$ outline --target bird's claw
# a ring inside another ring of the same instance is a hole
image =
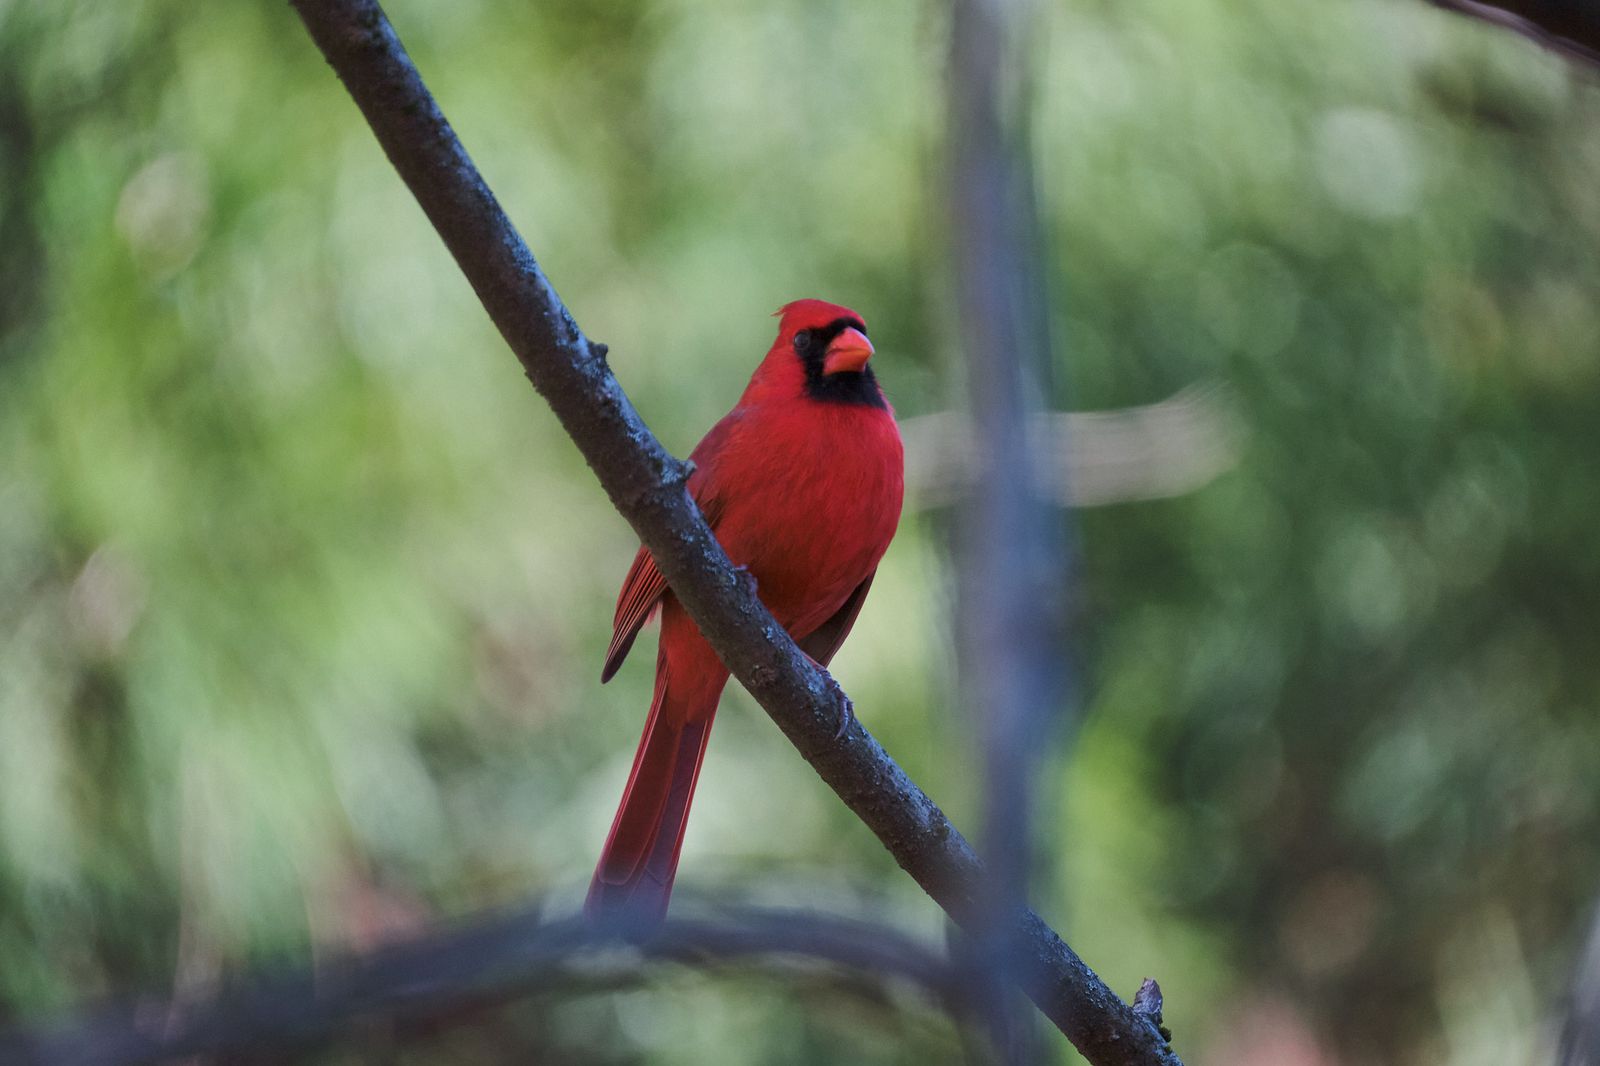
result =
[[[840,712],[839,723],[834,735],[834,740],[842,740],[848,733],[855,720],[853,701],[835,683],[835,689],[840,699]]]
[[[833,695],[837,698],[840,710],[838,724],[834,734],[834,740],[844,739],[855,719],[853,702],[824,665],[808,654],[805,658],[821,673]]]

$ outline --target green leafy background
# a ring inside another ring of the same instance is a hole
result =
[[[1036,141],[1060,338],[1061,406],[1093,410],[1151,403],[1198,382],[1223,388],[1239,443],[1231,470],[1183,497],[1080,510],[1085,716],[1070,752],[1046,764],[1039,908],[1123,994],[1159,976],[1185,1061],[1204,1064],[1530,1063],[1547,1054],[1588,905],[1600,883],[1600,669],[1593,610],[1600,597],[1600,96],[1595,79],[1513,38],[1407,0],[1133,2],[1040,5]],[[298,965],[495,905],[576,906],[611,814],[649,695],[648,650],[606,689],[596,683],[613,597],[635,543],[515,363],[287,6],[0,2],[0,1023],[32,1024],[108,998],[198,994],[254,969]],[[903,417],[961,402],[941,169],[946,16],[938,5],[659,0],[503,4],[395,2],[390,14],[485,175],[660,437],[681,455],[733,401],[773,330],[766,312],[803,294],[849,302],[871,322],[882,374]],[[316,1061],[456,1062],[960,1062],[961,1035],[909,990],[868,995],[834,976],[654,968],[623,990],[575,984],[420,1040],[361,1030]],[[942,919],[741,693],[727,697],[685,851],[683,893],[840,908],[941,940]],[[942,511],[916,499],[837,672],[888,749],[967,827],[977,823],[973,728],[950,693],[951,578]]]

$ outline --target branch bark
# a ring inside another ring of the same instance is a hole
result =
[[[827,784],[874,833],[916,882],[963,928],[985,928],[986,877],[976,854],[936,805],[885,752],[858,720],[841,740],[833,738],[844,704],[839,687],[803,655],[730,563],[685,490],[687,471],[649,432],[605,363],[605,346],[591,342],[580,330],[470,160],[375,0],[291,0],[307,29],[361,110],[385,152],[426,213],[530,379],[569,433],[611,500],[651,551],[666,580],[729,668]],[[1091,1062],[1104,1066],[1180,1062],[1154,1027],[1116,996],[1045,922],[1025,906],[1009,917],[1025,950],[1017,972],[1025,992]]]

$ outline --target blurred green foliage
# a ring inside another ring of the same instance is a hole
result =
[[[1592,610],[1600,598],[1600,95],[1593,80],[1515,40],[1409,1],[1135,3],[1050,4],[1037,40],[1039,173],[1055,251],[1064,405],[1097,409],[1157,400],[1199,380],[1227,384],[1244,441],[1234,470],[1188,497],[1081,512],[1087,716],[1070,755],[1052,765],[1043,912],[1124,994],[1155,973],[1189,1063],[1514,1063],[1539,1056],[1600,868],[1600,666]],[[198,993],[243,970],[400,935],[431,919],[540,896],[575,906],[609,820],[648,699],[648,653],[605,690],[595,683],[616,587],[635,543],[518,369],[286,6],[11,2],[0,20],[0,1021],[34,1021],[106,995]],[[404,0],[390,12],[446,111],[553,278],[663,439],[681,454],[733,401],[772,331],[766,312],[799,295],[824,295],[864,311],[902,416],[958,404],[940,184],[944,17],[936,4],[434,3]],[[930,1009],[758,979],[664,971],[634,990],[541,997],[494,1023],[407,1048],[406,1062],[493,1062],[518,1047],[552,1062],[901,1062],[957,1059],[959,1039]],[[713,744],[685,854],[683,886],[864,911],[938,938],[939,916],[741,695],[732,695]],[[883,742],[963,825],[975,824],[971,728],[948,698],[950,584],[940,522],[913,508],[837,671]]]

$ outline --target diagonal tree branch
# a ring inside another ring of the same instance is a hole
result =
[[[529,377],[581,451],[613,503],[651,551],[671,587],[732,672],[825,781],[885,845],[899,863],[963,928],[993,927],[983,917],[985,874],[970,845],[858,721],[841,740],[834,739],[844,697],[830,677],[811,663],[765,609],[748,581],[735,571],[686,492],[687,467],[666,452],[641,420],[604,361],[605,348],[585,338],[468,157],[375,0],[291,0],[313,38],[360,108],[385,152],[426,213]],[[1101,1066],[1180,1062],[1147,1018],[1134,1012],[1032,911],[1021,907],[1012,918],[1024,949],[1016,971],[1026,993],[1090,1061]]]

